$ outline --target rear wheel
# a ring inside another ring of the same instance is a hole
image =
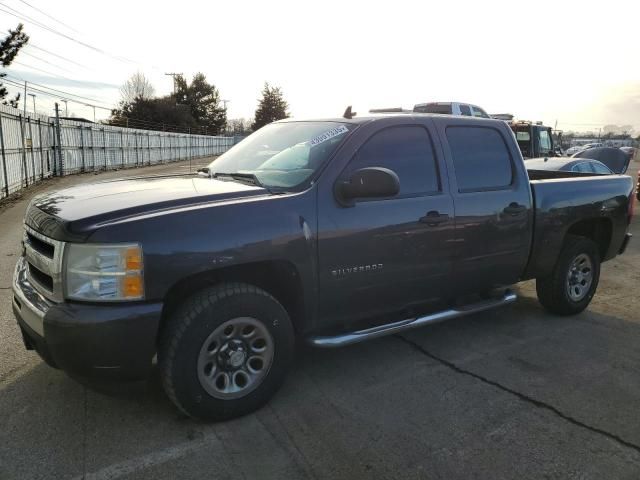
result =
[[[552,273],[546,277],[536,279],[536,288],[539,301],[550,312],[562,315],[569,315],[576,314],[584,310],[590,303],[596,291],[599,280],[600,270],[600,258],[597,246],[593,241],[587,238],[578,236],[568,236],[554,268]]]
[[[240,283],[229,283],[205,289],[185,301],[170,318],[162,334],[159,356],[159,364],[165,391],[178,408],[189,416],[206,420],[223,420],[249,413],[266,403],[282,383],[292,357],[294,345],[293,329],[286,310],[268,293],[254,286]]]

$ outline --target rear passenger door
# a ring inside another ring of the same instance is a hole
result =
[[[455,211],[455,230],[453,242],[455,243],[454,280],[458,294],[471,293],[498,286],[509,285],[518,281],[527,263],[532,233],[532,202],[528,180],[519,152],[506,125],[499,122],[485,122],[443,118],[435,120],[441,137],[447,160]]]
[[[366,125],[357,131],[352,151],[330,165],[330,170],[323,175],[319,188],[318,211],[318,229],[320,321],[326,326],[388,312],[395,312],[413,305],[440,299],[450,288],[452,264],[452,247],[449,241],[453,233],[453,202],[448,190],[444,165],[437,136],[430,128],[430,119],[426,118],[415,123],[400,119],[386,119]],[[334,197],[334,185],[349,178],[352,172],[365,167],[383,167],[394,171],[399,176],[400,190],[394,197],[357,200],[353,206],[341,206]]]

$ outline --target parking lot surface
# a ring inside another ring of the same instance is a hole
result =
[[[640,475],[640,424],[637,413],[640,397],[640,307],[637,293],[640,277],[640,221],[631,225],[635,237],[625,255],[603,265],[599,290],[588,311],[573,317],[557,317],[546,313],[536,301],[533,281],[517,286],[519,300],[511,306],[338,350],[299,349],[297,360],[284,386],[268,406],[249,416],[219,424],[202,424],[181,416],[164,395],[156,374],[146,382],[127,384],[81,383],[45,365],[34,352],[25,351],[12,311],[11,277],[20,249],[23,215],[31,195],[53,188],[133,174],[189,172],[185,162],[143,169],[68,177],[43,183],[0,209],[0,479],[76,478],[99,479],[243,478],[454,479],[637,479]]]

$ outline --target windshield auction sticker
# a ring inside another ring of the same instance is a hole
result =
[[[317,136],[310,141],[310,146],[312,147],[319,144],[331,139],[344,133],[348,132],[347,126],[340,125]]]

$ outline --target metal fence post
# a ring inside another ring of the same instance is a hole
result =
[[[147,147],[148,153],[149,165],[151,165],[151,152],[150,137],[150,133],[151,132],[147,131]]]
[[[125,161],[124,150],[125,146],[124,145],[124,130],[122,129],[120,130],[121,136],[120,134],[121,148],[121,164],[123,168],[124,166]]]
[[[85,173],[85,158],[84,141],[83,128],[81,124],[77,127],[79,128],[80,136],[81,159],[82,164],[81,165],[81,172]]]
[[[37,180],[36,172],[34,155],[33,142],[32,126],[31,117],[28,117],[29,134],[30,146],[31,160],[33,177],[32,175],[32,183],[35,183]]]
[[[139,160],[138,141],[138,133],[136,132],[134,132],[135,145],[136,159],[136,166],[140,165],[139,164]]]
[[[4,180],[4,187],[6,196],[10,195],[9,194],[9,186],[7,173],[7,169],[5,153],[4,137],[2,125],[2,116],[0,113],[0,151],[1,155],[3,172]]]
[[[26,161],[26,148],[25,143],[24,122],[24,118],[21,113],[19,116],[20,127],[21,139],[22,163],[22,167],[23,176],[25,184],[25,188],[29,186],[28,177],[28,169]]]
[[[92,163],[93,169],[95,172],[96,168],[95,145],[94,140],[93,129],[92,125],[89,128],[89,135],[90,143],[89,147],[91,152]]]
[[[60,169],[60,176],[64,176],[64,166],[62,158],[61,132],[61,129],[59,115],[59,107],[57,101],[55,104],[55,117],[56,121],[54,129],[55,129],[55,134],[57,138],[58,152],[58,158]],[[54,166],[55,164],[55,158],[54,160]]]
[[[40,154],[41,174],[41,180],[45,179],[44,178],[44,153],[42,139],[42,130],[41,121],[39,117],[37,120],[38,127],[39,145]]]
[[[105,127],[102,128],[103,136],[103,142],[104,162],[104,166],[105,172],[107,169],[107,146],[106,135],[106,131]]]

